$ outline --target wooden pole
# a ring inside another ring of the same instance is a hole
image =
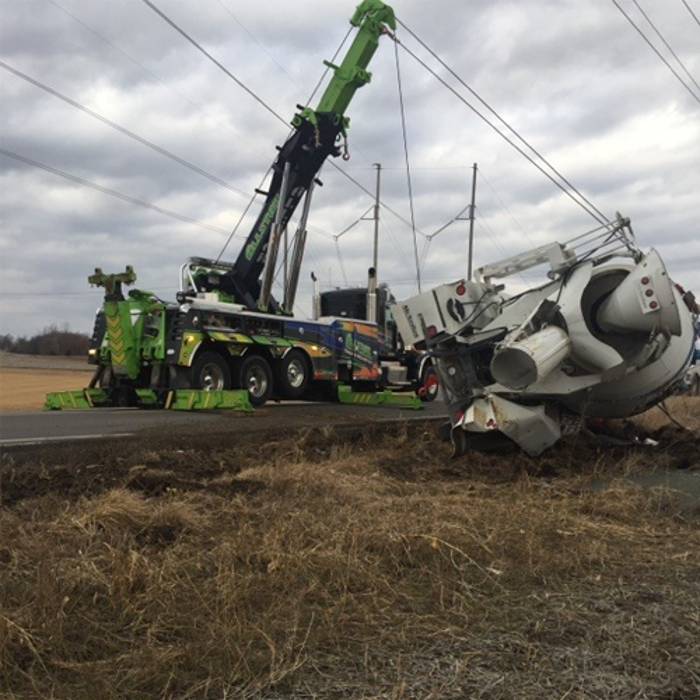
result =
[[[380,192],[380,184],[381,164],[375,162],[374,166],[376,169],[376,188],[374,212],[374,238],[373,261],[373,265],[375,272],[378,270],[378,253],[379,231]]]
[[[473,168],[473,172],[471,194],[470,214],[469,219],[470,222],[469,229],[468,260],[468,280],[472,281],[473,257],[473,243],[474,231],[475,209],[476,182],[477,172],[477,164],[474,163]]]

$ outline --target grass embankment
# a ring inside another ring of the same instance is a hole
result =
[[[451,461],[431,429],[388,428],[342,436],[319,428],[262,445],[234,436],[209,449],[181,446],[173,435],[171,447],[118,445],[100,453],[81,452],[54,462],[49,453],[25,463],[3,460],[0,520],[0,698],[72,700],[250,698],[592,698],[689,700],[700,696],[700,512],[679,510],[670,491],[633,489],[621,479],[626,473],[696,465],[699,437],[674,427],[657,411],[640,419],[662,441],[660,447],[613,447],[583,435],[563,440],[539,460],[513,449]],[[699,399],[675,399],[674,416],[699,430]],[[609,488],[590,488],[602,478]]]

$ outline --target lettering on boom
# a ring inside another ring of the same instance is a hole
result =
[[[275,218],[279,202],[279,192],[270,203],[270,205],[264,217],[261,221],[253,239],[248,245],[245,250],[245,254],[246,260],[251,261],[256,253],[263,235],[269,228]]]

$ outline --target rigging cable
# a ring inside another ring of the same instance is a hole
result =
[[[644,33],[634,22],[616,0],[611,0],[618,9],[632,26],[667,67],[681,84],[698,103],[700,103],[700,99],[692,90],[670,64],[661,54],[655,46],[651,42]]]
[[[407,136],[405,112],[398,48],[398,41],[395,41],[395,59],[399,99],[401,118],[403,143],[406,167],[409,202],[409,206],[413,239],[414,252],[416,271],[416,277],[418,292],[421,292],[420,264],[419,263],[415,221],[414,202]]]
[[[600,223],[607,222],[608,218],[531,145],[512,127],[484,100],[467,84],[433,51],[407,27],[401,21],[397,20],[406,31],[425,49],[467,90],[480,102],[508,129],[512,132],[517,139],[549,168],[562,181],[559,182],[518,145],[472,105],[412,51],[401,42],[401,46],[411,56],[493,130],[514,148],[568,197]],[[566,189],[561,182],[567,185],[571,191]],[[573,197],[572,191],[580,198]]]
[[[251,198],[250,196],[246,206],[243,212],[239,218],[236,224],[230,232],[220,251],[215,260],[218,263],[232,240],[248,214],[252,206],[255,202],[257,194],[257,189]],[[270,167],[261,182],[260,186],[261,188],[271,169]]]
[[[228,230],[217,227],[158,206],[129,196],[91,182],[52,167],[33,160],[0,147],[0,153],[14,159],[72,181],[76,183],[96,190],[135,205],[150,209],[187,223],[193,224],[224,235],[228,235]]]
[[[341,270],[345,286],[348,286],[348,281],[344,264],[339,244],[338,237],[336,237],[335,240],[336,249]]]

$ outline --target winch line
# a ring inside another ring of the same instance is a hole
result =
[[[398,47],[398,40],[395,44],[395,59],[400,111],[402,129],[403,143],[407,180],[411,226],[412,231],[417,284],[418,292],[421,293],[421,268],[419,260],[417,238],[415,220],[415,215],[413,190],[409,154],[404,101],[403,94]]]

